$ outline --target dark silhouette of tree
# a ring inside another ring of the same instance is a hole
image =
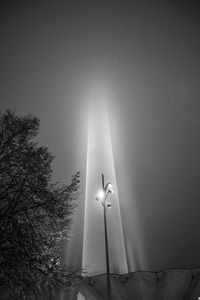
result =
[[[45,147],[38,146],[35,140],[39,127],[39,120],[31,114],[24,117],[19,116],[11,110],[8,110],[4,113],[0,113],[0,294],[7,293],[15,299],[23,299],[23,295],[28,294],[38,294],[50,291],[52,288],[60,289],[69,284],[73,279],[74,273],[68,273],[65,268],[60,262],[59,255],[60,244],[68,235],[78,194],[79,178],[79,172],[72,176],[70,184],[67,186],[61,183],[52,183],[51,178],[52,172],[51,165],[53,157]]]

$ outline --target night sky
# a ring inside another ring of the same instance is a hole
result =
[[[69,264],[80,264],[81,260],[85,180],[88,107],[89,100],[94,91],[104,89],[108,106],[116,172],[129,267],[129,271],[138,270],[158,270],[169,267],[191,268],[200,266],[200,74],[200,1],[102,1],[68,1],[3,1],[0,5],[0,107],[2,111],[7,108],[11,108],[23,115],[30,112],[40,118],[41,122],[39,137],[40,144],[47,146],[55,157],[53,179],[69,183],[71,174],[81,170],[81,193],[79,199],[80,205],[76,212],[72,238],[66,251],[66,259]]]

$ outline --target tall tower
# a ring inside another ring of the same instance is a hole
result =
[[[127,264],[123,232],[117,186],[110,133],[106,105],[102,100],[91,104],[90,111],[88,129],[87,157],[86,178],[85,206],[84,221],[83,254],[82,266],[87,275],[94,275],[106,273],[106,265],[105,242],[104,232],[103,211],[103,207],[99,202],[95,200],[98,192],[102,188],[101,177],[102,172],[105,176],[105,183],[108,182],[112,183],[114,193],[109,195],[109,200],[112,204],[112,208],[107,210],[107,221],[110,267],[110,272],[122,274],[127,273]]]

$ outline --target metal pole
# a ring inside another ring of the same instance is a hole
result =
[[[105,236],[105,240],[106,256],[106,261],[107,277],[107,296],[108,300],[111,300],[111,290],[110,275],[109,258],[108,240],[107,231],[107,227],[106,210],[106,206],[104,202],[104,222]]]
[[[102,174],[102,187],[105,192],[104,181],[104,174]]]
[[[49,299],[51,300],[52,299],[51,295],[52,297],[51,290],[51,286],[49,284],[49,286],[50,296],[49,294],[50,298]]]

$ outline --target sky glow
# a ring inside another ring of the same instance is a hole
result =
[[[200,70],[200,1],[116,1],[2,1],[0,13],[1,30],[0,109],[11,108],[21,115],[32,113],[40,119],[40,131],[36,141],[45,146],[56,156],[53,165],[53,179],[69,184],[70,176],[77,171],[81,171],[81,187],[71,235],[66,247],[65,256],[66,264],[72,266],[82,266],[83,225],[87,146],[88,101],[91,91],[97,87],[94,99],[98,98],[99,84],[105,87],[115,167],[129,271],[142,270],[156,271],[166,268],[194,268],[200,265],[200,220],[199,216],[200,206]],[[99,180],[95,188],[97,192],[101,187],[101,172],[97,172]],[[94,200],[101,215],[102,211],[98,202]],[[106,182],[111,181],[108,175]]]

